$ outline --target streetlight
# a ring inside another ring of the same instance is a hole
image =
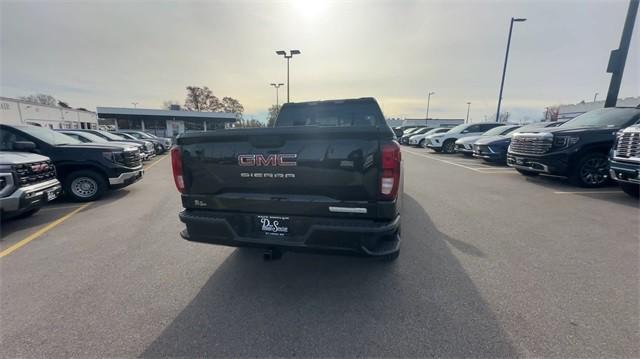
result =
[[[497,110],[496,118],[496,122],[500,121],[499,120],[500,110],[503,91],[505,77],[509,52],[512,33],[513,25],[514,22],[523,22],[527,20],[526,18],[515,18],[511,17],[508,39],[503,70],[501,83],[499,96]]]
[[[138,102],[131,102],[132,105],[134,105],[134,108],[138,108],[137,107]]]
[[[426,114],[426,119],[428,122],[429,116],[430,101],[430,97],[436,93],[434,92],[429,92],[428,95],[428,100]]]
[[[467,102],[468,107],[467,112],[466,120],[465,123],[468,123],[469,119],[470,108],[471,102]]]
[[[281,83],[271,83],[270,86],[273,86],[276,90],[276,108],[280,107],[279,106],[279,87],[285,84]]]
[[[287,61],[287,103],[290,102],[290,88],[289,73],[289,69],[290,59],[295,55],[301,54],[302,53],[298,50],[290,50],[289,54],[287,54],[287,52],[283,50],[280,50],[276,51],[277,56],[278,55],[282,55]]]

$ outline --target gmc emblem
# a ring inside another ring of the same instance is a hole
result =
[[[238,162],[239,166],[297,166],[296,158],[297,160],[297,154],[272,154],[265,156],[261,154],[244,154],[242,155],[238,155]]]
[[[46,171],[49,169],[49,165],[45,163],[38,163],[40,164],[35,164],[31,165],[31,171],[35,173],[38,173]]]

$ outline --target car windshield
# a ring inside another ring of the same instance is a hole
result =
[[[464,130],[471,126],[470,124],[462,124],[452,128],[447,132],[452,134],[456,133],[460,133]]]
[[[156,138],[146,133],[142,132],[132,132],[131,134],[135,137],[141,139],[153,139]]]
[[[489,136],[504,135],[509,133],[519,127],[516,126],[499,126],[491,129],[483,133],[482,136]]]
[[[422,128],[418,130],[413,133],[412,134],[412,135],[416,135],[423,134],[427,133],[429,130],[428,128]]]
[[[438,133],[444,133],[449,131],[449,129],[437,128],[433,129],[432,129],[425,133],[426,135],[430,135]]]
[[[61,133],[46,128],[34,126],[21,126],[17,128],[23,132],[28,134],[48,144],[53,145],[76,144],[83,143],[76,139]]]
[[[103,143],[110,142],[105,139],[101,137],[91,133],[87,132],[75,132],[71,131],[70,134],[75,134],[79,136],[83,137],[89,140],[90,142]]]
[[[630,108],[602,108],[585,113],[574,118],[559,126],[559,128],[582,128],[587,127],[618,128],[622,127],[627,124],[640,114],[640,109]]]
[[[124,140],[126,139],[124,137],[117,134],[116,134],[106,131],[99,130],[95,132],[103,137],[113,141],[117,141]]]

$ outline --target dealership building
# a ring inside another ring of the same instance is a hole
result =
[[[227,128],[231,126],[236,120],[235,114],[222,112],[199,112],[176,110],[166,110],[131,108],[105,107],[96,107],[100,125],[111,126],[116,129],[140,130],[152,133],[158,136],[174,137],[180,133],[195,131],[203,131]]]
[[[13,125],[26,124],[53,129],[94,129],[98,127],[98,120],[95,112],[64,107],[44,105],[16,99],[0,97],[0,123]]]

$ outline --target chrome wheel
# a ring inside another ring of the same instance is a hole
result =
[[[605,156],[601,156],[590,158],[584,162],[580,168],[580,177],[583,182],[588,185],[595,186],[601,185],[607,181],[608,177],[608,162]]]
[[[445,143],[444,144],[444,152],[449,154],[454,152],[455,150],[455,142],[453,141],[449,141]]]
[[[81,198],[89,198],[95,195],[98,191],[98,184],[93,178],[87,177],[77,177],[71,182],[70,188],[73,194],[74,195]]]

